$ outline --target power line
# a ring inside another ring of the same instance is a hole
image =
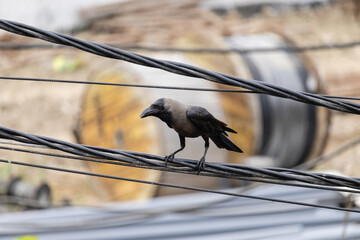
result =
[[[213,54],[223,54],[238,53],[242,54],[258,52],[264,53],[265,52],[275,52],[279,51],[294,52],[317,51],[321,50],[338,49],[343,49],[357,47],[360,45],[360,41],[351,41],[353,42],[341,43],[322,44],[307,46],[291,46],[279,47],[245,48],[229,48],[225,49],[211,48],[187,48],[165,47],[153,47],[149,46],[129,45],[120,44],[112,43],[105,44],[107,45],[118,48],[129,50],[138,50],[156,52],[180,52],[184,53]],[[18,50],[41,49],[53,49],[62,48],[66,46],[56,46],[49,44],[25,43],[0,43],[0,50]]]
[[[63,45],[71,46],[87,52],[109,58],[121,60],[144,66],[160,69],[177,74],[192,77],[205,79],[213,82],[240,87],[250,90],[279,97],[286,98],[301,102],[325,107],[331,109],[344,112],[356,114],[360,114],[360,105],[349,101],[331,99],[320,95],[306,92],[295,91],[268,83],[254,80],[249,80],[200,68],[195,66],[177,62],[161,60],[148,57],[119,49],[106,45],[82,40],[62,34],[46,31],[20,23],[4,20],[0,20],[0,28],[13,33],[29,37],[38,38],[47,41]]]
[[[91,82],[87,81],[65,80],[58,79],[40,78],[36,78],[14,77],[10,77],[0,76],[0,79],[6,80],[17,81],[23,81],[46,82],[62,83],[73,84],[95,85],[112,86],[130,87],[145,88],[164,89],[171,90],[175,90],[198,91],[205,91],[233,93],[252,93],[261,94],[261,92],[245,90],[227,89],[203,88],[181,87],[172,86],[154,85],[135,84],[117,83],[112,83],[92,81]],[[325,95],[319,94],[319,96],[335,99],[360,100],[360,97],[337,96],[329,95]]]
[[[84,157],[97,158],[110,160],[114,160],[133,167],[152,168],[158,168],[162,170],[193,174],[198,173],[195,169],[197,161],[186,159],[176,159],[166,168],[164,162],[164,157],[150,154],[123,150],[117,150],[85,145],[71,143],[52,138],[34,135],[21,132],[0,126],[0,138],[15,140],[17,142],[34,144],[41,146],[45,146],[65,152]],[[360,190],[360,179],[346,177],[330,174],[305,172],[293,169],[275,168],[261,168],[239,164],[219,163],[206,163],[205,168],[201,175],[213,174],[217,177],[224,177],[236,179],[239,178],[247,178],[248,181],[261,179],[284,182],[285,181],[293,181],[296,183],[303,183],[316,186],[347,187],[353,189]]]
[[[16,80],[23,81],[48,82],[66,83],[73,84],[97,85],[110,86],[132,87],[145,88],[165,89],[172,90],[176,90],[199,91],[213,91],[218,92],[241,93],[258,93],[258,92],[246,90],[225,89],[203,88],[180,87],[170,86],[149,85],[139,84],[114,83],[101,82],[93,81],[87,81],[65,80],[56,79],[42,78],[35,78],[13,77],[8,77],[0,76],[0,79],[18,81]],[[360,98],[357,99],[360,100]]]
[[[163,167],[149,166],[139,164],[135,165],[118,162],[111,161],[103,159],[97,158],[81,157],[77,156],[52,153],[47,152],[24,149],[9,147],[0,146],[0,149],[4,150],[21,152],[46,156],[76,160],[116,165],[131,167],[137,167],[147,169],[166,171],[179,173],[192,174],[198,174],[191,171],[185,169],[181,169],[171,166],[167,167]],[[211,173],[206,173],[202,174],[203,176],[227,178],[239,180],[257,182],[262,183],[282,185],[297,187],[308,188],[341,192],[357,193],[358,195],[360,192],[360,190],[348,189],[344,188],[332,187],[317,186],[306,184],[299,184],[291,182],[284,182],[273,180],[263,179],[259,179],[239,176],[219,175],[209,172]]]
[[[0,162],[4,163],[8,163],[30,167],[39,168],[56,171],[58,171],[76,174],[86,175],[95,177],[99,177],[117,180],[127,181],[145,184],[155,185],[164,187],[168,187],[186,190],[202,192],[210,193],[219,194],[236,197],[240,197],[253,199],[267,201],[297,205],[309,207],[322,208],[326,209],[360,213],[360,210],[340,207],[330,206],[300,202],[263,197],[229,192],[214,190],[199,188],[195,187],[191,187],[180,185],[171,184],[135,179],[128,178],[109,175],[93,173],[61,168],[40,165],[8,160],[0,159]]]

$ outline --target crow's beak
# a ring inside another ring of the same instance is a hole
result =
[[[150,116],[154,116],[156,113],[156,111],[150,107],[148,108],[146,108],[140,115],[141,118],[144,118]]]

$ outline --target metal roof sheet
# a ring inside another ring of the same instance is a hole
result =
[[[157,198],[144,202],[110,203],[101,208],[81,207],[65,207],[42,210],[2,214],[0,218],[0,240],[13,240],[15,236],[30,234],[35,235],[42,239],[71,239],[75,240],[116,239],[249,239],[261,239],[277,240],[286,239],[304,240],[317,239],[340,239],[344,228],[344,212],[284,204],[204,193],[189,194]],[[344,200],[343,196],[336,192],[274,185],[268,186],[262,185],[246,191],[244,193],[253,195],[332,205],[336,205]],[[350,213],[346,231],[349,239],[360,238],[360,228],[358,224],[360,220],[360,214]],[[228,191],[243,191],[240,189],[232,189]]]

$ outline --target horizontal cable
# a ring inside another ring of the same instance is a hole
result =
[[[110,179],[126,181],[134,182],[138,183],[154,185],[179,189],[194,191],[210,193],[225,195],[235,197],[239,197],[273,202],[290,204],[304,206],[309,207],[322,208],[326,209],[343,211],[348,212],[360,213],[360,210],[347,208],[324,205],[315,204],[303,202],[299,202],[286,200],[263,197],[236,193],[230,192],[207,189],[194,187],[190,187],[181,185],[170,184],[136,179],[121,177],[109,175],[93,173],[75,170],[41,165],[27,163],[15,161],[11,161],[2,159],[0,159],[0,162],[4,163],[8,163],[30,167],[45,169],[49,170],[58,171],[76,174],[87,175],[87,176],[100,177]]]
[[[176,90],[199,91],[211,91],[220,92],[241,93],[258,93],[258,92],[246,90],[225,89],[203,88],[180,87],[170,86],[149,85],[139,84],[114,83],[103,82],[91,81],[87,81],[65,80],[56,79],[42,78],[35,78],[13,77],[8,77],[0,76],[0,79],[6,80],[19,81],[24,81],[47,82],[52,82],[61,83],[76,84],[93,85],[114,86],[129,87],[148,88],[163,89],[172,90]],[[360,98],[359,98],[355,100],[360,100]]]
[[[97,158],[117,161],[128,166],[157,169],[156,168],[167,171],[173,171],[190,174],[197,174],[196,167],[197,161],[186,159],[181,159],[177,158],[166,167],[164,161],[164,157],[150,154],[117,149],[117,150],[71,143],[52,138],[34,135],[21,132],[0,126],[0,138],[13,140],[19,142],[42,146],[45,146],[65,152],[84,157]],[[299,183],[311,184],[317,186],[346,187],[353,189],[360,190],[360,180],[357,178],[342,177],[337,175],[320,173],[311,173],[293,169],[275,168],[261,168],[239,164],[219,163],[208,162],[200,174],[204,175],[213,174],[217,177],[224,177],[236,179],[241,178],[247,178],[248,181],[260,179],[274,180],[283,182],[286,181],[292,181]]]
[[[174,90],[197,91],[205,91],[233,93],[254,93],[261,94],[261,92],[255,91],[244,90],[228,89],[203,88],[181,87],[172,86],[152,85],[135,84],[117,83],[112,83],[92,81],[87,81],[65,80],[58,79],[40,78],[36,78],[14,77],[10,77],[0,76],[0,79],[6,80],[19,81],[23,81],[46,82],[62,83],[73,84],[95,85],[112,86],[130,87],[147,88],[161,89]],[[336,99],[358,100],[360,101],[359,97],[338,96],[328,95],[319,95],[319,96]]]
[[[99,163],[109,164],[121,166],[135,167],[147,169],[166,171],[171,172],[191,174],[197,174],[190,170],[182,168],[170,166],[166,167],[161,167],[151,166],[140,164],[130,164],[118,162],[113,161],[104,159],[96,158],[83,157],[53,153],[41,151],[31,150],[20,148],[0,146],[0,149],[4,150],[20,152],[33,154],[46,156],[76,160]],[[309,188],[332,191],[341,192],[355,193],[360,194],[360,190],[349,189],[345,188],[334,187],[318,186],[306,184],[301,184],[290,182],[283,182],[274,180],[264,179],[259,179],[255,178],[238,176],[224,175],[220,175],[209,172],[208,174],[207,172],[202,174],[202,176],[215,177],[227,178],[239,180],[255,182],[273,184],[291,186],[296,187]],[[13,144],[11,143],[0,143],[1,144]]]
[[[87,52],[109,58],[121,60],[144,66],[160,69],[173,73],[190,77],[205,79],[214,82],[227,85],[236,86],[261,93],[279,97],[291,99],[296,101],[325,107],[331,109],[344,112],[356,114],[360,114],[360,104],[355,103],[343,100],[333,99],[316,94],[305,92],[291,90],[283,87],[256,80],[249,80],[200,68],[195,66],[177,62],[156,59],[137,54],[106,45],[82,40],[66,35],[43,30],[23,24],[11,21],[4,20],[0,20],[0,28],[7,31],[29,37],[36,38],[55,43],[74,47]]]
[[[215,54],[220,54],[239,53],[241,54],[257,52],[275,52],[279,51],[294,52],[317,51],[321,50],[338,49],[344,49],[348,48],[357,47],[360,45],[360,41],[351,41],[353,42],[341,43],[337,43],[323,44],[307,46],[295,46],[273,47],[249,48],[229,48],[225,49],[205,48],[185,48],[163,47],[137,46],[139,45],[128,45],[112,43],[107,43],[107,45],[112,46],[118,48],[129,50],[138,50],[156,52],[180,52],[184,53]],[[66,47],[67,46],[59,46],[48,44],[26,43],[2,43],[0,46],[0,50],[16,50],[39,49],[50,49]]]

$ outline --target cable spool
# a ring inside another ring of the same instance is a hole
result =
[[[144,122],[139,117],[142,110],[146,107],[146,103],[143,98],[144,94],[143,89],[135,88],[128,88],[105,86],[93,86],[88,87],[83,98],[82,107],[82,111],[79,117],[79,124],[76,133],[79,142],[90,145],[99,146],[116,149],[124,149],[142,152],[151,152],[155,154],[159,153],[159,142],[157,141],[157,126],[151,122]],[[146,199],[153,196],[156,188],[153,186],[130,182],[120,181],[114,181],[107,179],[99,179],[110,197],[114,201],[124,201],[134,199]],[[111,175],[116,175],[121,174],[121,176],[151,181],[158,181],[161,172],[122,166],[116,166],[105,164],[89,163],[89,167],[93,172]],[[101,71],[94,75],[93,80],[102,82],[123,83],[127,82],[138,83],[139,81],[135,74],[122,67]]]
[[[271,157],[275,161],[274,165],[282,167],[293,167],[303,162],[309,155],[313,148],[317,132],[317,118],[320,117],[315,106],[301,103],[285,99],[259,94],[253,98],[259,105],[255,113],[260,120],[260,135],[259,140],[256,146],[256,152],[260,155]],[[294,52],[277,51],[279,52],[263,53],[259,52],[242,54],[241,57],[249,69],[253,79],[262,81],[294,90],[314,93],[319,92],[319,83],[307,70],[299,57]],[[227,38],[227,42],[234,48],[258,48],[287,47],[286,43],[278,36],[274,34],[261,34],[263,35],[242,36],[240,35]],[[322,124],[329,124],[323,120]]]
[[[265,99],[261,95],[249,94],[202,92],[176,91],[170,90],[90,86],[83,97],[83,108],[80,118],[78,131],[79,141],[84,144],[114,148],[118,148],[164,155],[171,153],[179,147],[179,140],[176,133],[159,120],[154,118],[140,119],[139,114],[155,100],[164,97],[170,97],[190,105],[197,105],[205,107],[218,118],[226,122],[240,134],[230,134],[231,140],[243,149],[245,153],[240,154],[218,149],[211,143],[207,157],[207,161],[242,163],[246,157],[261,154],[274,158],[276,166],[293,165],[298,164],[311,154],[319,154],[321,148],[314,150],[314,143],[324,140],[313,140],[320,135],[316,123],[319,119],[316,108],[310,109],[305,105],[296,103],[305,107],[295,110],[290,118],[288,114],[294,106],[291,100]],[[305,91],[309,80],[307,72],[299,59],[286,53],[267,58],[267,60],[282,58],[281,62],[277,60],[267,68],[259,68],[264,64],[271,64],[254,57],[252,62],[255,67],[251,68],[251,63],[245,59],[253,56],[240,56],[236,53],[225,55],[178,53],[156,54],[152,53],[152,57],[196,65],[212,70],[251,79],[257,79],[256,73],[263,73],[261,80],[273,83],[277,80],[276,75],[282,76],[281,83],[291,88]],[[101,70],[93,76],[93,80],[101,82],[130,83],[143,84],[211,88],[230,88],[207,81],[177,75],[154,69],[127,63],[122,63],[110,69]],[[213,178],[190,176],[184,177],[180,174],[122,167],[116,167],[103,164],[91,163],[90,167],[94,172],[112,175],[120,174],[124,177],[137,178],[147,180],[157,180],[161,178],[163,182],[188,184],[199,187],[206,187],[212,189],[230,186],[229,182]],[[106,180],[102,180],[114,200],[146,199],[155,195],[166,195],[180,192],[179,190],[132,183]],[[227,44],[222,38],[210,38],[199,35],[193,35],[179,40],[174,44],[181,47],[192,47],[207,46],[219,48],[233,44],[229,39]],[[176,157],[196,159],[201,157],[205,145],[201,138],[187,139],[185,151],[179,153]],[[281,40],[275,37],[276,41],[262,37],[263,41],[269,44],[280,44]],[[300,131],[304,131],[301,136],[290,140],[285,140]],[[271,132],[267,126],[272,122],[276,128]],[[296,78],[295,83],[287,83],[286,78]],[[294,148],[297,144],[301,147],[294,156]],[[282,150],[283,146],[290,149]]]
[[[323,108],[319,108],[290,100],[259,94],[248,95],[220,93],[223,103],[223,108],[232,126],[242,135],[247,137],[237,142],[240,146],[245,146],[245,151],[253,155],[266,156],[266,160],[272,160],[271,165],[281,167],[293,167],[312,157],[319,155],[323,149],[329,126],[329,111]],[[324,93],[323,88],[319,79],[311,64],[304,55],[299,55],[294,52],[276,51],[278,52],[252,52],[240,54],[236,53],[227,55],[231,58],[231,66],[226,66],[224,71],[218,66],[215,71],[223,72],[249,79],[255,79],[299,91],[318,93]],[[278,48],[290,46],[284,38],[274,34],[249,35],[249,36],[240,35],[228,37],[225,41],[216,37],[206,38],[200,34],[191,34],[177,41],[177,45],[184,48],[207,46],[218,48],[237,48],[241,49],[262,48]],[[187,54],[194,64],[214,71],[214,66],[208,63],[218,62],[219,55],[203,55]],[[228,161],[238,163],[243,162],[243,158],[231,153]],[[230,64],[222,59],[223,65]],[[262,161],[260,164],[270,165]]]

